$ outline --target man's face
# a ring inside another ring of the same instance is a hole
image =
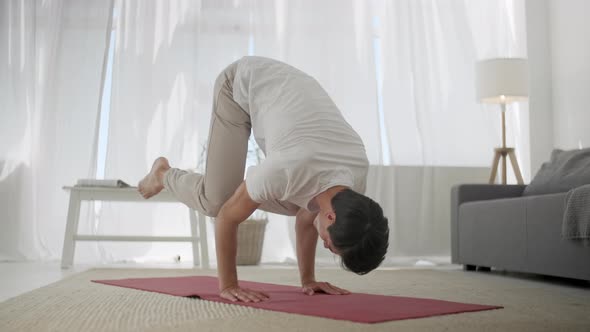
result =
[[[333,254],[338,254],[337,249],[333,245],[327,228],[335,222],[335,216],[334,212],[324,213],[320,212],[317,216],[313,223],[317,231],[319,236],[323,242],[324,247],[330,250]]]

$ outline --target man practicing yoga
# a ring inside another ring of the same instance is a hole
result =
[[[324,292],[328,294],[346,294],[350,292],[314,278],[315,253],[318,235],[324,241],[324,247],[341,257],[343,267],[358,274],[365,274],[376,268],[384,259],[388,245],[388,223],[379,204],[364,195],[368,165],[365,149],[362,140],[345,120],[329,96],[315,79],[295,68],[279,61],[260,57],[244,57],[227,67],[215,81],[213,107],[208,144],[205,174],[193,173],[171,167],[164,157],[156,159],[151,170],[139,184],[139,191],[145,199],[155,195],[165,188],[171,192],[178,200],[208,216],[215,217],[215,238],[219,280],[220,296],[233,301],[258,302],[269,298],[266,293],[239,287],[236,266],[237,230],[239,224],[245,220],[257,209],[284,215],[296,216],[296,248],[302,287],[305,293]],[[251,128],[258,144],[267,157],[259,165],[249,168],[244,181],[244,172]]]

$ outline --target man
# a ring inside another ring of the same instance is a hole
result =
[[[296,216],[296,249],[303,292],[310,295],[320,291],[330,294],[347,294],[347,291],[325,282],[316,281],[314,273],[315,252],[318,235],[323,241],[325,247],[342,258],[342,267],[359,274],[365,274],[377,267],[383,260],[388,246],[388,224],[379,205],[364,195],[368,165],[365,149],[360,137],[345,120],[331,99],[315,79],[293,67],[275,60],[259,57],[244,57],[227,67],[216,79],[205,174],[191,173],[171,167],[163,156],[155,160],[151,170],[139,184],[139,192],[147,199],[165,188],[186,205],[216,219],[215,230],[220,296],[233,301],[258,302],[269,298],[266,293],[239,287],[236,268],[237,227],[257,209],[280,214]],[[244,171],[251,128],[258,144],[266,156],[262,164],[249,168],[244,181]]]

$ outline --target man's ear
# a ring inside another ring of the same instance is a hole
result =
[[[335,221],[336,217],[335,213],[333,212],[328,212],[325,214],[328,219],[328,220],[333,221]]]

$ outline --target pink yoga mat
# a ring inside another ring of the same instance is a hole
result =
[[[239,281],[242,287],[263,291],[270,295],[270,299],[266,301],[257,303],[232,302],[221,298],[218,294],[218,281],[216,277],[198,276],[188,277],[146,278],[111,280],[92,280],[98,283],[185,297],[196,297],[206,300],[246,306],[269,310],[364,323],[375,323],[389,321],[486,310],[502,308],[497,306],[471,304],[429,299],[356,293],[345,295],[338,295],[316,294],[311,296],[303,294],[299,287],[244,281]]]

